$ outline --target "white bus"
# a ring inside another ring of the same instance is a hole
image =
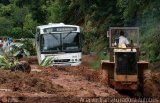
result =
[[[46,25],[37,26],[36,31],[36,44],[37,54],[39,65],[45,57],[54,59],[53,60],[53,65],[71,66],[77,66],[81,64],[82,53],[81,44],[81,38],[80,27],[75,25],[66,25],[63,23],[48,23],[50,24]]]

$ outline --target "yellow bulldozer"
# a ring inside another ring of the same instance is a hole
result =
[[[150,75],[148,69],[148,62],[140,60],[140,54],[139,35],[139,28],[137,27],[111,27],[110,27],[108,32],[107,30],[107,36],[109,39],[109,47],[108,52],[110,57],[109,60],[102,60],[101,63],[102,70],[103,74],[103,78],[107,84],[117,90],[138,90],[139,88],[144,89],[145,79],[150,80]],[[119,34],[122,30],[127,39],[128,37],[128,41],[131,41],[129,46],[123,45],[122,46],[118,45]]]

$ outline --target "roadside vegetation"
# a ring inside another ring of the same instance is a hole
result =
[[[27,61],[20,60],[24,57],[30,56],[31,55],[35,55],[35,48],[33,43],[32,40],[28,39],[21,39],[23,40],[19,40],[19,42],[14,42],[8,49],[10,50],[6,50],[4,51],[1,47],[0,63],[0,69],[2,69],[14,71],[20,70],[21,71],[29,73],[31,71],[31,67],[30,66],[27,62]]]
[[[91,62],[91,66],[96,70],[99,70],[101,67],[101,61],[104,60],[109,60],[109,56],[108,55],[110,54],[106,54],[103,52],[101,52],[97,54],[98,56],[96,60],[96,62],[95,60],[92,64]]]

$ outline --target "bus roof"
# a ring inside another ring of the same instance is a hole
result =
[[[43,25],[37,26],[37,28],[42,29],[53,27],[59,27],[63,26],[68,27],[72,26],[75,27],[80,27],[76,25],[66,25],[63,23],[50,23],[46,25]]]

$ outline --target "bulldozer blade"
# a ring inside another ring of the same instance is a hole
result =
[[[102,60],[101,63],[102,75],[104,83],[105,81],[108,85],[112,86],[113,84],[112,80],[114,79],[114,64],[116,63],[112,62],[111,62],[107,60]]]
[[[102,60],[101,62],[101,66],[102,68],[100,69],[105,70],[105,69],[108,70],[114,70],[114,64],[116,63],[112,62],[111,62],[107,60]]]

